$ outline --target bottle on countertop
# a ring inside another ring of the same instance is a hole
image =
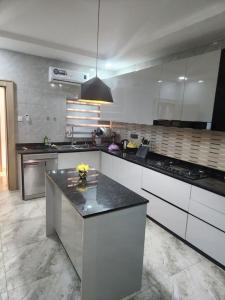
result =
[[[123,150],[126,150],[127,148],[128,143],[129,143],[128,139],[123,139],[121,142]]]

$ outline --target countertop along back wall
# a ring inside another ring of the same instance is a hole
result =
[[[64,68],[81,70],[79,66],[72,64],[46,58],[5,50],[0,50],[0,79],[14,81],[16,84],[17,108],[17,115],[24,116],[25,114],[29,114],[31,118],[31,122],[17,122],[17,142],[20,143],[42,142],[45,135],[46,135],[53,141],[65,141],[65,100],[67,96],[72,96],[79,93],[79,87],[69,86],[61,88],[58,87],[52,88],[48,82],[48,70],[49,66],[63,67]],[[46,120],[48,116],[50,120]]]

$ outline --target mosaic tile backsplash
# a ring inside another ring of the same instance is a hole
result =
[[[145,125],[126,123],[116,122],[112,122],[113,131],[120,135],[120,139],[130,139],[130,133],[136,133],[139,137],[140,142],[143,136],[151,141],[150,147],[153,152],[175,158],[190,162],[225,171],[225,132],[220,132],[205,130],[190,129]]]

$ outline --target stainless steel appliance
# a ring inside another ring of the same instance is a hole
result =
[[[27,200],[35,198],[42,197],[45,195],[45,170],[52,170],[57,169],[58,157],[57,153],[45,153],[43,154],[31,154],[23,155],[22,170],[22,186],[23,200]]]

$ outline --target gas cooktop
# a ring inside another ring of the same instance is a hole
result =
[[[207,171],[202,168],[197,166],[193,166],[184,162],[181,162],[174,159],[170,159],[166,158],[167,159],[161,159],[149,158],[147,162],[151,167],[158,169],[163,170],[171,174],[177,175],[181,177],[190,179],[195,180],[204,178],[208,177],[208,175]]]

